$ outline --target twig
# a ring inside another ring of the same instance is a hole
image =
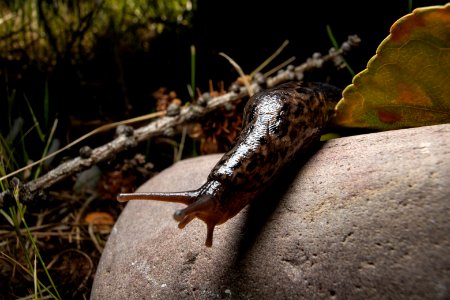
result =
[[[182,107],[179,114],[175,116],[165,116],[155,120],[147,125],[134,130],[130,127],[122,125],[117,128],[117,136],[113,141],[92,150],[89,157],[77,157],[60,165],[46,174],[38,178],[23,185],[21,189],[24,193],[25,200],[31,201],[36,193],[51,186],[56,183],[96,164],[113,158],[116,154],[136,146],[140,142],[145,141],[154,136],[161,136],[174,131],[174,128],[197,120],[209,113],[228,103],[232,103],[240,99],[248,96],[248,89],[244,87],[240,87],[236,90],[234,89],[226,94],[211,99],[203,106],[194,104]],[[336,51],[333,47],[327,55],[322,56],[316,53],[304,63],[296,67],[288,66],[285,71],[280,71],[276,76],[265,78],[265,86],[269,88],[284,82],[296,79],[300,81],[303,77],[304,72],[321,67],[326,61],[333,61],[339,67],[342,63],[342,55],[353,47],[359,44],[360,39],[356,36],[349,36],[348,40],[342,44],[341,48]],[[250,84],[252,91],[257,92],[262,89],[257,80],[253,80]],[[4,197],[9,192],[4,192],[0,194],[0,207],[2,206]]]
[[[93,130],[70,143],[58,150],[53,152],[38,160],[8,174],[0,178],[0,181],[11,177],[16,174],[20,173],[34,166],[39,164],[48,159],[68,149],[82,141],[98,133],[106,131],[110,129],[115,128],[121,125],[129,124],[142,121],[147,120],[158,117],[164,116],[166,112],[163,111],[161,112],[152,113],[125,120],[103,125]],[[52,133],[54,130],[52,127]]]

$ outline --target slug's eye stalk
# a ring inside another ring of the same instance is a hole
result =
[[[182,203],[188,205],[188,206],[183,209],[177,210],[174,214],[174,219],[179,222],[178,226],[181,230],[191,221],[195,218],[198,218],[206,223],[207,227],[207,235],[205,243],[206,246],[211,247],[213,240],[213,232],[216,225],[221,224],[231,217],[226,209],[220,206],[220,197],[221,199],[223,189],[220,183],[216,181],[209,181],[197,190],[185,192],[169,193],[141,193],[119,194],[117,200],[123,202],[131,200],[151,200]]]
[[[195,218],[197,218],[205,222],[207,226],[207,235],[205,243],[206,246],[211,247],[213,239],[213,233],[215,226],[224,222],[228,219],[227,215],[224,211],[220,206],[220,194],[215,191],[211,194],[207,193],[205,194],[201,194],[197,197],[196,201],[186,207],[186,208],[178,210],[174,213],[174,219],[179,222],[178,226],[180,229],[184,228],[187,224]],[[200,189],[201,193],[205,191],[204,189]]]
[[[184,210],[177,210],[174,214],[174,219],[179,222],[178,226],[181,230],[182,229],[191,221],[196,217],[193,214],[187,215],[184,212]],[[206,247],[210,247],[212,246],[213,238],[213,232],[216,224],[212,223],[206,223],[206,220],[205,222],[207,226],[207,237],[205,243]]]

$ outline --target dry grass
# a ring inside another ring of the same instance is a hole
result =
[[[102,199],[97,192],[87,192],[83,194],[75,194],[71,191],[60,191],[50,193],[47,199],[28,207],[25,215],[29,231],[52,278],[62,299],[88,299],[95,271],[102,251],[114,221],[120,213],[122,206],[112,199]],[[17,231],[8,224],[3,217],[0,224],[0,268],[2,299],[12,299],[33,297],[35,286],[35,279],[26,261],[26,257],[35,257],[36,253],[31,240],[27,234],[27,229],[23,226]],[[45,275],[44,268],[36,264],[36,278],[47,286],[49,282]],[[39,298],[48,295],[44,290]]]

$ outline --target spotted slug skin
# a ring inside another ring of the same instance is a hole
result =
[[[175,212],[174,217],[179,223],[178,228],[182,228],[196,217],[202,220],[207,224],[207,231],[206,246],[212,246],[214,227],[223,223],[234,216],[261,193],[269,185],[285,166],[320,138],[321,132],[334,113],[334,106],[341,97],[341,91],[335,87],[327,84],[321,83],[290,82],[256,94],[250,98],[244,110],[243,128],[234,145],[220,160],[211,171],[205,184],[196,190],[184,192],[166,193],[134,193],[118,195],[118,201],[139,200],[153,200],[184,203],[188,206]]]

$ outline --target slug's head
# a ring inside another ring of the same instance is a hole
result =
[[[209,181],[196,191],[196,194],[191,203],[185,203],[189,205],[183,209],[177,210],[174,214],[174,219],[179,222],[178,226],[180,229],[184,228],[187,224],[195,218],[197,218],[205,222],[207,226],[207,235],[205,243],[206,246],[211,247],[213,239],[213,233],[215,226],[223,223],[233,216],[228,208],[224,206],[224,188],[220,182],[216,181]]]
[[[234,201],[226,201],[224,193],[225,189],[220,182],[212,180],[207,182],[197,190],[185,192],[165,193],[141,193],[119,194],[118,201],[139,200],[155,200],[159,201],[183,203],[189,205],[183,209],[177,210],[174,214],[174,219],[179,222],[178,227],[182,229],[191,221],[195,218],[197,218],[205,222],[207,226],[207,236],[205,245],[211,248],[213,239],[213,233],[215,226],[223,223],[227,220],[235,215],[240,209],[237,210],[232,206],[226,204]]]

